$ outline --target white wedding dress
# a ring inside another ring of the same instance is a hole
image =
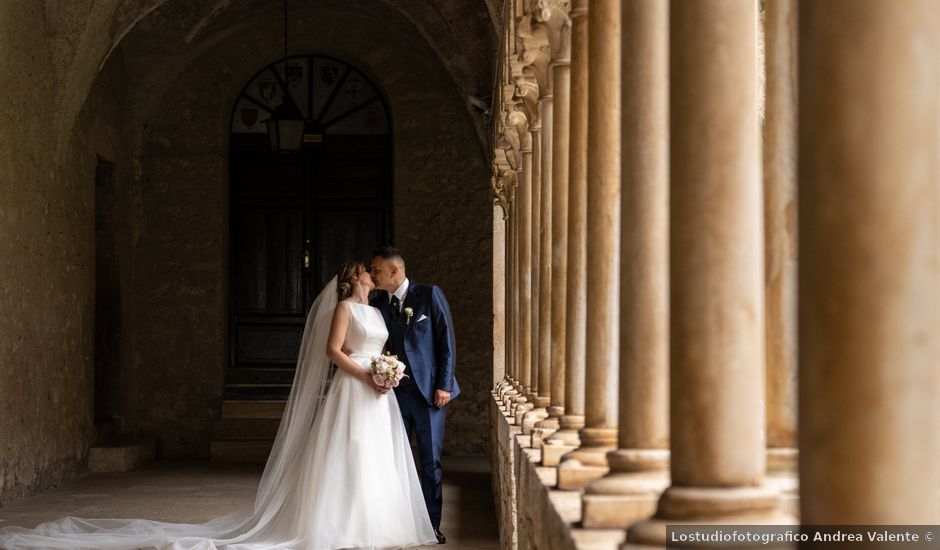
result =
[[[389,549],[436,543],[396,397],[380,393],[339,369],[327,385],[331,365],[325,353],[330,324],[336,304],[336,282],[335,277],[315,301],[307,320],[295,379],[273,448],[260,482],[254,508],[249,517],[225,516],[203,524],[178,524],[142,519],[84,519],[68,517],[29,529],[9,527],[0,530],[0,547],[6,550],[45,549],[131,550],[139,548],[169,550],[277,550]],[[388,334],[381,312],[369,305],[350,302],[352,314],[344,346],[352,352],[351,358],[364,369],[369,369],[371,357],[381,353]]]

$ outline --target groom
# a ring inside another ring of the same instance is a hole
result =
[[[407,378],[403,378],[395,392],[409,438],[416,434],[422,470],[421,484],[429,515],[439,544],[445,543],[447,538],[439,531],[442,509],[442,471],[440,459],[444,436],[444,406],[460,393],[455,377],[455,342],[453,324],[447,300],[439,287],[410,281],[406,276],[404,259],[396,248],[383,247],[376,250],[372,259],[370,273],[377,289],[385,290],[370,302],[382,312],[389,332],[388,350],[404,363]]]

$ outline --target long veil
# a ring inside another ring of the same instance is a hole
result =
[[[324,401],[330,373],[330,362],[325,353],[333,313],[337,303],[337,280],[335,276],[316,298],[308,314],[298,357],[294,380],[274,443],[259,484],[253,510],[248,516],[231,514],[200,524],[181,524],[142,519],[84,519],[70,516],[29,529],[10,527],[0,528],[0,547],[7,550],[40,549],[75,550],[79,549],[118,550],[149,548],[173,550],[226,550],[291,549],[305,546],[300,538],[302,518],[294,512],[300,509],[301,488],[299,484],[304,456],[315,448],[317,442],[310,440]]]

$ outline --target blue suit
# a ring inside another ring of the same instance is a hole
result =
[[[440,526],[442,505],[442,472],[440,460],[444,437],[444,411],[434,405],[435,390],[449,391],[453,400],[460,392],[455,376],[455,342],[453,324],[448,303],[441,289],[436,286],[416,283],[411,281],[400,312],[390,306],[388,294],[381,293],[371,301],[382,313],[389,331],[388,350],[405,363],[407,376],[395,391],[409,437],[416,435],[422,472],[420,477],[423,492],[432,524],[436,528]],[[413,313],[409,318],[405,312],[409,307]]]

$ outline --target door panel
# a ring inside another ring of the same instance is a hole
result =
[[[367,262],[376,247],[390,242],[390,157],[370,151],[358,153],[347,149],[341,152],[312,148],[290,155],[273,154],[263,149],[264,143],[245,142],[240,149],[233,142],[232,171],[232,220],[231,261],[232,277],[230,366],[234,368],[292,367],[296,359],[308,308],[323,286],[333,277],[340,262],[351,259]]]
[[[236,287],[236,315],[255,314],[303,315],[305,307],[303,278],[304,230],[304,208],[253,207],[242,206],[235,226],[238,232],[236,239],[238,245]]]
[[[341,262],[354,259],[367,263],[372,252],[384,242],[385,217],[382,211],[372,210],[349,210],[319,211],[316,220],[316,245],[314,249],[319,259],[319,271],[315,286],[322,288],[335,274],[337,268]]]

